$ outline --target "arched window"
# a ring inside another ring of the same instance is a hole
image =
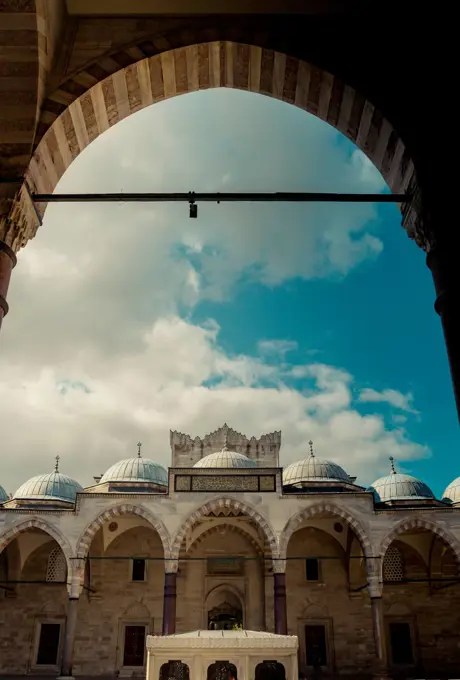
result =
[[[397,547],[391,546],[388,549],[385,555],[383,565],[383,581],[402,581],[404,577],[404,573],[402,556],[400,551]]]
[[[189,680],[189,667],[185,664],[180,661],[176,661],[172,660],[162,665],[160,671],[160,680]]]
[[[237,675],[237,670],[235,666],[227,661],[217,661],[208,667],[207,674],[207,680],[238,680]]]
[[[66,582],[67,570],[66,559],[60,547],[56,547],[51,552],[48,559],[46,578],[46,582]]]
[[[257,665],[255,673],[255,680],[286,680],[286,675],[284,665],[276,661],[265,661]]]

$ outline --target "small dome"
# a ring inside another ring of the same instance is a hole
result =
[[[75,502],[77,492],[84,491],[79,483],[67,476],[60,473],[58,469],[59,455],[56,459],[55,470],[51,473],[36,476],[30,479],[21,486],[19,488],[14,495],[14,500],[58,500],[66,502]]]
[[[164,486],[168,486],[168,474],[164,467],[147,458],[140,457],[140,444],[139,449],[138,456],[134,458],[125,459],[111,466],[101,478],[99,484],[110,482],[149,482]]]
[[[0,487],[0,504],[5,502],[9,500],[8,495],[1,485]]]
[[[443,496],[443,500],[452,504],[460,502],[460,476],[450,483],[444,492]]]
[[[373,492],[376,502],[400,501],[413,500],[430,500],[435,499],[433,492],[425,483],[410,475],[397,473],[394,466],[393,458],[390,458],[392,470],[390,474],[375,481],[367,490]]]
[[[250,468],[257,467],[257,463],[243,454],[233,451],[228,450],[227,446],[224,446],[221,451],[209,454],[198,461],[194,466],[196,468]]]
[[[291,485],[303,482],[321,482],[325,481],[332,482],[344,482],[351,485],[352,481],[346,472],[337,464],[331,461],[319,458],[314,455],[312,442],[310,442],[310,456],[302,460],[293,463],[287,466],[283,472],[283,486]]]

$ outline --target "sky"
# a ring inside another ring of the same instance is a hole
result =
[[[394,456],[397,468],[424,479],[438,496],[460,472],[458,425],[440,322],[433,309],[434,291],[423,253],[405,234],[397,206],[357,204],[200,204],[198,220],[189,219],[187,204],[113,204],[50,204],[38,234],[19,255],[8,295],[10,310],[0,333],[0,423],[4,453],[0,465],[0,484],[10,493],[30,477],[53,470],[55,455],[61,455],[60,469],[86,486],[118,460],[136,455],[138,441],[143,441],[143,455],[167,466],[170,462],[169,429],[202,437],[225,423],[249,437],[282,430],[281,465],[307,457],[311,438],[317,456],[338,462],[364,486],[389,471],[389,456]],[[72,164],[55,190],[64,192],[173,191],[311,191],[386,192],[384,180],[365,156],[336,130],[296,107],[252,93],[220,89],[191,93],[156,104],[129,117],[97,138]]]

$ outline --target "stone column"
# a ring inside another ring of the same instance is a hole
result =
[[[435,309],[441,320],[450,368],[458,415],[460,420],[460,326],[459,322],[460,312],[460,268],[458,262],[459,252],[453,243],[450,248],[445,244],[437,243],[427,256],[427,265],[431,271],[433,278],[436,294]]]
[[[176,629],[176,593],[177,573],[177,569],[173,570],[173,566],[167,566],[168,571],[165,571],[164,590],[163,624],[162,629],[163,635],[167,635],[174,634]]]
[[[79,598],[74,598],[70,597],[68,601],[67,614],[64,643],[60,677],[72,678],[72,671],[74,648],[77,620]]]
[[[3,320],[8,311],[8,305],[6,299],[8,289],[12,270],[16,264],[16,256],[12,249],[7,244],[0,240],[0,328]]]
[[[287,635],[287,616],[286,591],[285,560],[274,560],[273,568],[274,586],[274,607],[275,629],[275,634]]]
[[[374,672],[373,676],[375,680],[381,680],[389,678],[388,671],[388,660],[386,638],[386,633],[384,624],[382,594],[382,584],[380,581],[380,573],[379,566],[375,557],[367,560],[368,580],[368,590],[371,601],[372,622],[376,656],[373,670]]]

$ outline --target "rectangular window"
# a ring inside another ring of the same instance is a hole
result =
[[[145,581],[146,563],[145,559],[133,559],[132,564],[132,581]]]
[[[326,636],[326,627],[323,625],[306,625],[305,628],[306,655],[307,665],[316,668],[328,666]]]
[[[36,665],[45,665],[56,666],[58,663],[58,655],[60,636],[61,625],[58,623],[42,623],[40,629],[40,633],[37,654]]]
[[[123,666],[144,666],[145,635],[145,626],[127,626],[125,627],[124,638]]]
[[[306,579],[309,581],[319,581],[319,560],[315,558],[306,558]]]
[[[389,633],[391,653],[391,660],[394,665],[409,665],[414,663],[414,658],[412,644],[410,624],[406,622],[393,622],[389,624]]]

